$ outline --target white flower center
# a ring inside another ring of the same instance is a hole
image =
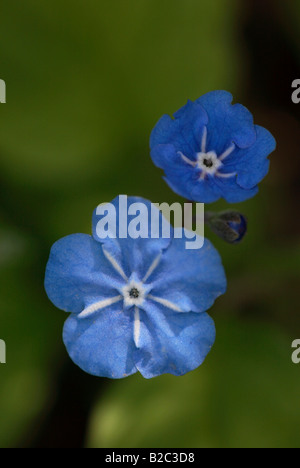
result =
[[[193,167],[201,170],[201,174],[198,181],[203,181],[208,174],[223,178],[228,178],[232,177],[236,175],[236,173],[225,173],[218,171],[224,166],[223,162],[236,148],[233,142],[219,157],[215,151],[211,151],[207,152],[207,139],[208,135],[206,126],[205,128],[204,126],[201,144],[201,151],[196,154],[197,160],[192,160],[187,157],[180,151],[177,153],[180,155],[184,162]]]
[[[143,303],[145,296],[145,289],[143,285],[143,283],[132,281],[131,281],[122,289],[122,293],[124,298],[124,305],[128,307],[133,306],[139,306]]]
[[[212,175],[216,173],[219,168],[223,165],[221,161],[219,160],[217,154],[213,151],[209,151],[211,152],[203,152],[197,153],[197,167],[205,174],[210,174]]]

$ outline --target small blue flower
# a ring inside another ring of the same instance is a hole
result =
[[[98,218],[96,210],[93,217],[93,236],[82,234],[71,235],[56,242],[52,248],[46,270],[45,289],[50,299],[58,308],[71,313],[64,326],[63,339],[72,360],[85,371],[93,375],[114,378],[123,378],[139,371],[146,379],[165,373],[181,375],[198,367],[203,361],[213,345],[215,338],[214,322],[206,313],[217,297],[224,293],[226,288],[226,279],[219,255],[209,241],[205,240],[203,247],[198,250],[185,250],[185,238],[175,238],[173,228],[171,238],[132,238],[100,239],[96,229]],[[129,197],[128,206],[135,202],[142,202],[150,209],[150,202],[139,198]],[[111,203],[118,205],[118,197]]]
[[[275,150],[276,144],[275,140],[268,130],[254,124],[252,115],[245,107],[239,104],[232,105],[232,95],[225,91],[214,91],[203,96],[194,102],[189,101],[186,105],[174,114],[174,119],[165,114],[159,121],[152,132],[150,142],[152,161],[165,172],[165,180],[173,191],[189,200],[210,203],[222,198],[231,203],[240,202],[253,197],[258,191],[258,183],[267,175],[269,168],[268,155]]]

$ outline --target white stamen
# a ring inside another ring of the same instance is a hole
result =
[[[230,155],[235,149],[235,144],[232,144],[226,151],[222,153],[218,159],[221,161],[222,161]]]
[[[109,261],[114,268],[122,277],[125,281],[128,281],[128,279],[126,275],[121,267],[111,255],[103,248],[102,249],[105,256]]]
[[[178,153],[185,162],[190,165],[194,167],[197,165],[197,162],[191,160],[185,156],[182,152],[178,152]]]
[[[79,319],[85,318],[100,310],[117,302],[121,300],[122,300],[122,295],[120,295],[112,298],[106,299],[93,304],[84,309],[78,316]]]
[[[215,151],[206,152],[207,140],[208,132],[206,127],[204,127],[201,145],[201,152],[196,154],[197,158],[197,161],[193,161],[186,157],[182,152],[177,152],[185,162],[193,167],[198,167],[196,168],[201,169],[201,173],[198,180],[202,181],[205,179],[206,175],[217,176],[221,178],[228,178],[236,176],[236,173],[227,173],[229,174],[219,172],[219,170],[223,165],[222,161],[228,157],[235,150],[236,146],[234,143],[228,148],[218,157]],[[207,161],[211,162],[210,163],[210,168],[209,166]],[[147,279],[149,277],[146,275]]]
[[[161,254],[159,254],[155,259],[149,268],[144,278],[143,277],[143,282],[147,281],[147,280],[153,272],[157,267],[159,263],[161,258]]]
[[[216,174],[218,177],[225,178],[229,178],[237,175],[235,174],[237,173],[224,173],[216,172]]]
[[[207,138],[207,127],[204,127],[202,139],[201,148],[201,152],[204,153],[206,152]]]
[[[140,327],[140,315],[138,307],[135,307],[134,320],[134,340],[136,347],[139,347]]]
[[[148,298],[163,305],[168,308],[177,312],[183,312],[177,305],[168,300],[158,297],[152,295],[148,295]]]

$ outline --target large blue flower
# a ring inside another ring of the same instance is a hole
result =
[[[99,218],[95,210],[93,220],[93,236],[82,234],[71,235],[56,242],[52,248],[46,271],[45,287],[50,300],[59,308],[71,313],[64,326],[63,339],[72,360],[85,371],[93,375],[114,378],[122,378],[139,371],[146,379],[165,373],[181,375],[198,367],[203,361],[213,345],[215,338],[214,322],[206,313],[218,296],[226,291],[226,279],[219,255],[209,241],[205,240],[203,247],[198,250],[185,250],[185,238],[175,238],[172,228],[170,238],[132,238],[99,239],[96,228]],[[128,207],[137,201],[144,203],[150,213],[150,202],[139,198],[128,198]],[[112,202],[117,208],[119,196]]]
[[[231,203],[243,201],[255,195],[258,191],[258,183],[267,175],[269,168],[269,162],[267,158],[276,146],[275,140],[268,130],[254,124],[252,115],[245,107],[239,104],[232,105],[232,95],[225,91],[214,91],[203,96],[194,102],[189,101],[186,105],[174,114],[174,119],[165,114],[159,121],[152,132],[150,142],[151,156],[155,164],[164,170],[166,183],[178,194],[190,200],[206,203],[214,202],[221,197]]]

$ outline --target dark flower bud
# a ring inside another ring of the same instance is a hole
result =
[[[219,213],[207,212],[205,216],[206,223],[208,224],[213,232],[227,242],[233,244],[239,243],[244,237],[247,231],[247,221],[245,217],[240,213],[236,211],[229,210]]]

